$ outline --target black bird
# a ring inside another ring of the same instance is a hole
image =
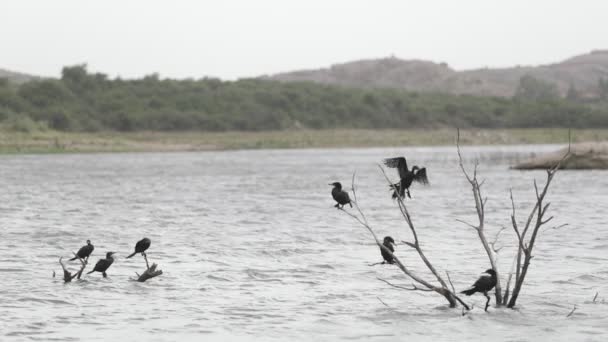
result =
[[[116,253],[113,252],[107,252],[106,257],[105,259],[100,259],[96,264],[93,270],[86,273],[89,274],[95,272],[101,272],[104,278],[107,277],[106,270],[111,266],[114,261],[114,259],[112,255]]]
[[[483,273],[470,289],[460,292],[468,296],[470,296],[477,292],[483,293],[487,300],[485,308],[486,312],[488,307],[490,299],[487,292],[494,288],[497,282],[497,277],[496,272],[492,269],[488,269]]]
[[[330,184],[328,184],[334,187],[331,191],[333,199],[338,203],[334,206],[337,208],[342,208],[345,204],[349,204],[352,209],[352,204],[350,199],[348,193],[342,190],[342,186],[340,182],[335,182]]]
[[[126,258],[130,258],[134,256],[135,254],[140,253],[144,254],[145,251],[149,248],[151,244],[151,240],[147,238],[143,238],[143,239],[137,242],[135,246],[135,250],[133,253],[126,257]]]
[[[94,246],[92,245],[90,240],[85,241],[88,244],[80,248],[76,254],[76,256],[68,260],[72,261],[77,259],[78,258],[83,259],[88,258],[93,251],[94,250]]]
[[[425,167],[420,168],[416,165],[412,167],[411,172],[408,168],[406,160],[404,157],[388,158],[384,160],[384,164],[388,167],[393,168],[397,168],[401,182],[391,185],[391,189],[394,190],[392,197],[393,199],[400,198],[404,198],[406,194],[411,199],[409,188],[414,180],[425,185],[429,185]]]
[[[392,252],[394,252],[394,246],[395,242],[392,237],[388,236],[386,236],[382,244]],[[393,264],[394,262],[394,258],[386,251],[382,248],[380,248],[382,256],[385,262],[389,264]]]

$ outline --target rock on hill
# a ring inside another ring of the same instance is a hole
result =
[[[577,56],[558,63],[533,67],[518,67],[495,69],[481,69],[458,71],[451,69],[447,64],[416,60],[402,60],[394,57],[371,60],[365,60],[333,65],[329,68],[313,70],[305,70],[278,74],[263,77],[283,81],[305,81],[359,87],[382,87],[406,89],[411,91],[498,96],[513,96],[523,75],[530,75],[536,78],[556,85],[564,96],[572,84],[583,97],[595,97],[598,93],[599,78],[608,79],[608,50],[597,50],[588,54]]]

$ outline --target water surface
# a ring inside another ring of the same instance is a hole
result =
[[[426,254],[441,272],[449,271],[457,289],[466,289],[489,264],[475,232],[455,220],[476,220],[470,189],[458,168],[455,148],[413,148],[231,151],[227,152],[0,156],[0,340],[88,341],[117,340],[357,340],[470,340],[505,341],[542,340],[606,341],[608,333],[608,261],[608,231],[604,212],[608,202],[608,171],[566,171],[558,174],[549,196],[554,226],[568,223],[567,227],[542,231],[517,311],[491,308],[487,314],[480,309],[485,300],[481,295],[467,298],[476,308],[463,318],[458,310],[448,309],[442,298],[431,293],[396,290],[375,279],[381,277],[405,286],[412,283],[393,266],[367,266],[382,259],[368,232],[332,205],[329,182],[340,181],[350,189],[352,172],[356,170],[359,202],[379,236],[390,235],[398,241],[411,239],[376,164],[384,157],[407,155],[409,163],[427,166],[431,187],[413,186],[410,208]],[[492,237],[502,226],[510,228],[509,188],[513,188],[520,222],[525,219],[533,202],[532,180],[544,181],[544,171],[528,172],[509,170],[507,166],[532,154],[557,148],[553,146],[465,147],[468,168],[477,158],[487,197],[487,234]],[[60,271],[58,256],[68,257],[88,239],[94,243],[93,263],[108,251],[119,252],[106,280],[96,273],[67,285],[51,274]],[[142,284],[131,280],[146,267],[140,256],[126,260],[136,241],[145,236],[153,239],[148,258],[158,263],[165,274]],[[500,266],[503,273],[510,269],[515,239],[509,228],[500,237]],[[414,252],[401,244],[396,252],[413,270],[432,280]],[[575,304],[577,308],[572,317],[566,317]]]

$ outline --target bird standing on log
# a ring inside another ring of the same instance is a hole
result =
[[[394,246],[395,242],[392,237],[388,236],[386,236],[383,242],[383,246],[384,246],[392,252],[394,252]],[[393,256],[386,251],[382,248],[380,248],[381,254],[384,260],[384,263],[393,264],[394,260]]]
[[[95,272],[101,272],[104,278],[107,277],[106,271],[107,271],[109,267],[113,264],[114,260],[113,256],[114,252],[107,252],[106,257],[105,259],[100,259],[96,264],[93,270],[86,273],[89,274]]]
[[[416,181],[425,185],[429,184],[425,167],[420,168],[416,165],[412,167],[411,172],[408,168],[406,160],[404,157],[398,157],[394,158],[389,158],[384,160],[385,165],[390,168],[397,168],[401,181],[390,186],[394,191],[392,197],[393,199],[400,198],[404,198],[406,194],[410,199],[411,197],[409,189],[413,181]]]
[[[352,204],[349,196],[348,193],[342,190],[342,186],[340,182],[335,182],[330,184],[328,184],[334,187],[331,192],[333,199],[338,203],[334,206],[340,210],[345,204],[349,204],[352,209]]]
[[[89,239],[86,242],[87,244],[79,249],[75,256],[68,261],[72,261],[78,259],[76,258],[83,259],[88,259],[88,258],[94,250],[94,247]]]
[[[487,300],[485,308],[486,312],[489,304],[490,298],[487,293],[489,291],[495,287],[497,282],[497,276],[495,270],[489,269],[482,274],[470,289],[460,292],[468,296],[470,296],[477,292],[483,293]]]
[[[135,246],[135,250],[133,253],[126,257],[126,258],[130,258],[134,256],[135,254],[140,253],[144,255],[146,250],[150,247],[152,241],[148,238],[143,238],[143,239],[137,242]]]

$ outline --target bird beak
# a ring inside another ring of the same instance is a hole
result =
[[[330,184],[327,185],[333,186],[334,185],[330,183]]]

